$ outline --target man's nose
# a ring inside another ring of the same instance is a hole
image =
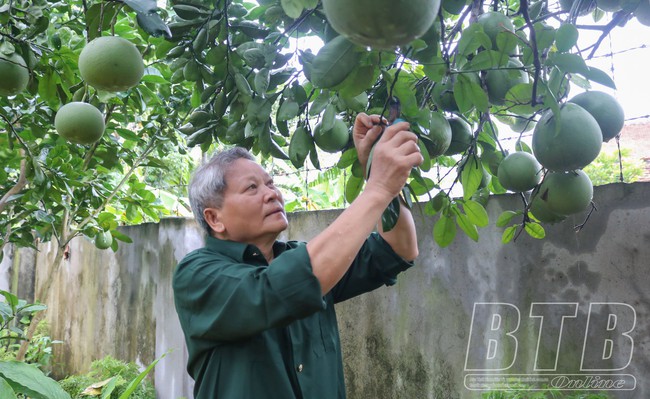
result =
[[[277,188],[273,186],[265,186],[266,190],[265,195],[265,199],[267,202],[270,201],[278,200],[281,198],[281,194]]]

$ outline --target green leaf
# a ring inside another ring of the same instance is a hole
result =
[[[112,230],[111,233],[114,239],[116,239],[122,241],[126,243],[133,243],[133,241],[130,237],[125,234],[122,233],[118,230]]]
[[[355,68],[351,74],[341,83],[339,92],[341,96],[351,98],[360,94],[372,86],[376,79],[376,66],[360,66],[362,67]]]
[[[0,397],[4,398],[5,399],[16,399],[17,397],[15,392],[11,386],[5,379],[1,378],[0,379]]]
[[[352,203],[360,193],[364,183],[364,179],[353,176],[351,176],[346,183],[345,190],[345,198],[348,203]]]
[[[158,362],[166,356],[169,351],[155,360],[144,370],[134,379],[128,384],[124,392],[120,395],[118,399],[128,399],[131,395],[138,387],[144,378],[151,372]]]
[[[335,121],[336,117],[336,109],[333,104],[329,104],[325,109],[321,122],[321,127],[324,132],[331,130],[334,126]]]
[[[616,84],[609,75],[605,72],[597,68],[589,67],[587,73],[583,74],[585,78],[589,79],[589,80],[603,85],[612,89],[616,89]]]
[[[443,214],[435,224],[433,231],[433,235],[434,239],[439,246],[444,248],[453,242],[456,234],[456,224],[454,220],[449,216]]]
[[[329,90],[323,90],[318,97],[314,100],[309,109],[309,116],[315,116],[321,113],[330,103],[331,98]]]
[[[543,227],[539,223],[535,222],[527,222],[525,225],[525,230],[529,235],[530,236],[537,239],[543,239],[545,236],[545,231]]]
[[[501,213],[497,219],[496,224],[497,227],[504,227],[508,225],[514,217],[522,213],[508,210]]]
[[[550,66],[554,65],[559,68],[561,72],[568,73],[577,73],[585,75],[589,73],[589,68],[586,64],[583,58],[576,54],[566,53],[555,53],[547,59],[546,64]]]
[[[560,26],[556,32],[555,38],[556,46],[559,52],[567,52],[577,44],[579,33],[575,25],[570,23],[565,23]]]
[[[447,73],[448,69],[447,64],[440,56],[436,56],[431,62],[423,66],[423,71],[428,78],[434,82],[440,82]]]
[[[506,244],[513,240],[514,237],[519,226],[520,225],[514,225],[505,229],[502,235],[502,244]]]
[[[251,88],[249,83],[244,75],[240,73],[236,73],[234,77],[236,86],[239,91],[242,95],[248,96],[252,96],[253,92]]]
[[[462,169],[461,174],[461,182],[463,189],[463,198],[466,200],[470,198],[478,189],[483,178],[483,174],[482,165],[479,159],[474,156],[472,156],[467,159],[465,163],[460,165]]]
[[[266,68],[261,68],[255,75],[254,80],[254,84],[256,93],[263,96],[267,91],[269,87],[270,77],[269,70]]]
[[[124,0],[125,5],[126,4],[135,11],[139,13],[144,13],[146,14],[151,13],[155,13],[157,10],[157,2],[154,0]]]
[[[301,0],[281,0],[281,5],[284,11],[290,18],[297,19],[301,15],[304,8]]]
[[[285,121],[295,118],[299,113],[299,105],[295,101],[291,100],[287,100],[283,102],[278,111],[277,118],[280,121]]]
[[[101,399],[109,399],[112,393],[115,389],[117,386],[118,380],[118,376],[114,376],[116,377],[112,377],[108,383],[108,384],[103,387],[101,393],[102,391]]]
[[[46,376],[35,366],[26,363],[15,361],[0,361],[0,374],[12,387],[15,392],[24,394],[34,399],[70,399],[70,397],[60,386],[55,380]]]
[[[460,111],[464,113],[470,110],[474,105],[480,112],[487,112],[489,105],[488,97],[486,93],[479,84],[473,81],[463,74],[460,74],[454,86],[454,95]]]
[[[309,153],[313,145],[313,139],[304,126],[299,126],[291,137],[289,148],[289,157],[294,167],[299,168],[303,166],[307,156]]]
[[[462,35],[457,47],[457,51],[462,55],[468,55],[473,53],[481,47],[488,49],[492,47],[491,41],[488,35],[483,31],[483,27],[479,23],[474,23],[462,31]]]
[[[519,42],[517,35],[509,31],[499,31],[496,36],[496,43],[497,47],[503,55],[507,55],[511,53],[517,46]]]
[[[357,152],[355,148],[351,148],[345,151],[344,151],[336,166],[340,169],[344,169],[349,167],[353,165],[356,160],[357,162],[358,158]]]
[[[172,34],[169,27],[165,23],[158,14],[154,13],[145,14],[137,13],[136,20],[139,26],[146,32],[151,35],[156,37],[162,35],[167,39],[171,39],[173,35]]]
[[[347,76],[357,67],[360,58],[360,54],[356,45],[342,36],[337,36],[321,48],[311,64],[311,81],[316,87],[325,88],[330,88],[335,86],[344,81]]]
[[[464,231],[466,235],[474,241],[478,241],[479,236],[477,228],[473,223],[471,223],[467,216],[459,211],[456,211],[456,222],[460,228]]]
[[[399,195],[392,200],[382,214],[381,221],[382,219],[382,228],[384,232],[392,230],[395,226],[398,220],[400,213],[400,202]]]
[[[480,51],[469,63],[469,68],[473,70],[485,70],[497,68],[501,66],[505,66],[508,62],[509,58],[508,54],[492,50]]]
[[[467,200],[463,202],[463,208],[470,222],[479,227],[486,227],[489,223],[489,217],[487,212],[483,206],[479,203],[473,200]]]

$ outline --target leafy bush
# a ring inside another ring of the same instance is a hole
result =
[[[137,365],[131,362],[127,363],[109,356],[93,362],[88,373],[81,375],[76,375],[70,376],[59,382],[62,388],[74,399],[85,399],[91,397],[102,395],[102,390],[107,389],[114,384],[114,389],[108,398],[116,399],[126,392],[129,387],[129,383],[136,380],[141,373]],[[132,399],[156,399],[155,390],[151,381],[145,379],[135,389],[128,398]],[[110,381],[113,377],[117,377],[114,380]]]
[[[524,389],[520,390],[515,389],[502,391],[496,390],[483,393],[481,397],[483,399],[606,399],[610,398],[606,394],[600,393],[576,392],[572,392],[553,390],[552,389],[537,391],[528,390]]]
[[[619,156],[618,152],[614,152],[608,153],[603,151],[591,164],[583,169],[589,176],[594,186],[612,183],[621,182],[621,168],[619,162]],[[630,183],[637,181],[643,175],[643,164],[640,160],[632,158],[629,149],[621,149],[621,158],[623,182]]]

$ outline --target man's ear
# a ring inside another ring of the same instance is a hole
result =
[[[221,219],[221,213],[219,209],[215,208],[205,208],[203,212],[204,218],[211,229],[215,234],[220,235],[225,232],[225,226]]]

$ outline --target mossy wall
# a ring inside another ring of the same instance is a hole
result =
[[[496,363],[508,374],[587,373],[580,370],[587,323],[604,313],[589,313],[590,303],[615,302],[634,310],[633,349],[625,348],[628,341],[616,328],[609,332],[588,331],[589,339],[612,339],[612,357],[604,364],[608,369],[599,374],[627,374],[637,379],[633,391],[610,391],[611,398],[650,398],[650,334],[650,183],[608,185],[596,188],[594,200],[598,208],[578,234],[572,227],[583,222],[583,215],[546,228],[547,238],[537,241],[523,234],[513,243],[501,245],[501,229],[493,225],[501,211],[518,207],[521,199],[511,195],[492,197],[488,205],[491,225],[481,230],[479,242],[473,242],[460,233],[448,248],[439,248],[430,236],[436,219],[425,217],[416,209],[420,254],[415,267],[401,276],[397,284],[337,305],[349,399],[481,398],[481,392],[465,388],[466,377],[475,371],[465,369],[470,336],[480,341],[470,359],[480,359],[490,334],[490,320],[472,320],[477,303],[494,303],[479,308],[485,310],[504,308],[501,331],[513,331],[517,343],[502,335],[496,359],[479,363],[493,368]],[[88,240],[81,238],[71,242],[70,256],[56,276],[48,316],[54,338],[65,342],[57,348],[58,375],[85,371],[91,361],[108,354],[145,365],[169,350],[173,350],[156,368],[155,381],[160,399],[191,398],[192,382],[185,373],[184,343],[173,306],[170,280],[176,261],[202,243],[201,233],[191,220],[169,219],[156,223],[121,229],[135,241],[117,251],[97,251]],[[0,265],[0,288],[9,287],[14,271],[36,266],[36,285],[49,278],[44,272],[53,255],[50,244],[44,244],[32,257],[20,255],[19,266],[13,266],[11,253]],[[290,214],[290,228],[282,238],[308,240],[332,222],[340,211]],[[546,316],[540,338],[540,317],[531,317],[532,304],[561,303],[576,307],[575,316],[562,318],[566,311]],[[618,325],[630,325],[629,314],[619,314]],[[557,361],[555,372],[534,369],[551,367]]]

